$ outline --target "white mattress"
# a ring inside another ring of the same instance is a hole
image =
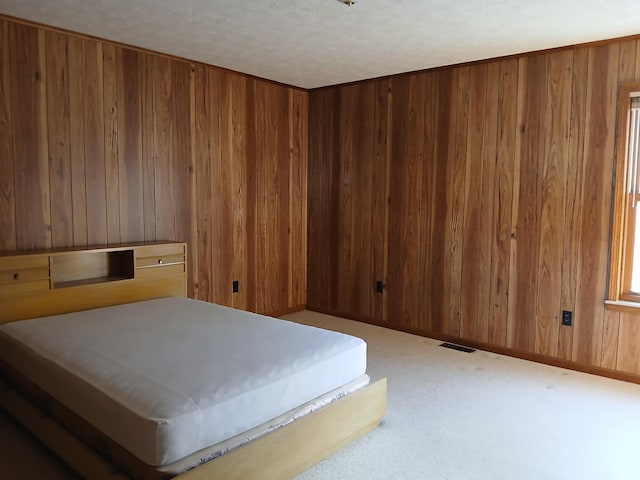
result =
[[[363,339],[184,298],[165,298],[155,300],[0,325],[0,358],[147,464],[159,466],[174,462],[192,453],[251,429],[362,375],[366,369],[366,345]]]

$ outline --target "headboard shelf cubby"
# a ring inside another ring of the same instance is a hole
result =
[[[0,253],[0,323],[40,316],[47,312],[61,313],[168,296],[186,296],[186,244],[174,242],[156,242],[78,249],[47,250],[32,252]]]
[[[51,268],[52,288],[65,288],[82,285],[129,279],[134,279],[134,250],[131,248],[123,250],[107,250],[82,253],[51,256]]]

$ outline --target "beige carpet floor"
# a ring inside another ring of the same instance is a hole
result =
[[[299,476],[297,480],[325,479],[480,480],[573,480],[640,480],[640,386],[479,351],[468,354],[440,347],[438,341],[311,312],[301,312],[284,317],[299,322],[350,333],[364,338],[368,344],[369,372],[373,379],[388,377],[388,413],[380,427]],[[0,477],[4,479],[71,479],[76,477],[8,417],[0,411]]]

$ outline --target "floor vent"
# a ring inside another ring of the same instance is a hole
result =
[[[475,349],[446,342],[441,344],[440,345],[440,346],[451,349],[467,353],[471,353],[475,351]]]

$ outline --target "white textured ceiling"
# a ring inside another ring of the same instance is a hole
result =
[[[295,86],[312,88],[481,59],[631,35],[640,34],[640,0],[361,0],[351,8],[335,0],[276,0],[254,1],[222,0],[0,0],[0,13],[215,65]]]

